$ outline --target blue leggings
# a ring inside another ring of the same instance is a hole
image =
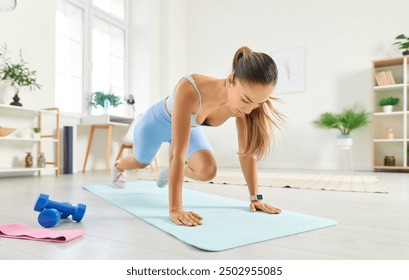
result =
[[[139,162],[145,164],[150,164],[153,160],[159,149],[162,143],[167,142],[171,144],[172,143],[171,134],[171,118],[165,108],[165,99],[162,100],[151,106],[138,122],[135,127],[133,136],[134,144],[134,158]],[[213,148],[208,141],[205,135],[202,127],[191,127],[190,132],[190,141],[186,159],[187,159],[194,153],[200,150],[208,150],[213,152]]]

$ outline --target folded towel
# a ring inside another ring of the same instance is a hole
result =
[[[54,242],[62,243],[67,242],[83,235],[83,230],[56,230],[31,228],[20,224],[0,224],[0,237],[11,238],[25,239],[41,241]]]

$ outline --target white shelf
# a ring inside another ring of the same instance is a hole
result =
[[[45,138],[27,138],[11,137],[5,136],[7,137],[0,137],[0,141],[13,141],[30,142],[57,142],[57,139]]]
[[[39,113],[44,114],[48,114],[55,115],[58,113],[57,112],[53,110],[39,109],[40,110],[30,108],[15,106],[0,104],[0,110],[2,113],[19,115],[20,116],[37,116]]]
[[[9,168],[0,168],[0,173],[5,173],[24,172],[28,172],[47,171],[53,171],[57,170],[57,167],[45,167],[41,168],[33,167],[28,168],[22,167],[11,167]]]
[[[407,141],[407,139],[374,139],[373,141],[376,143],[389,143],[400,142],[398,143],[402,142]]]
[[[383,92],[392,90],[396,89],[401,90],[399,89],[403,89],[404,85],[405,84],[395,84],[393,85],[379,86],[375,86],[374,88],[375,92]]]
[[[372,115],[376,116],[395,116],[404,115],[405,112],[403,111],[397,111],[388,113],[382,112],[377,112]]]

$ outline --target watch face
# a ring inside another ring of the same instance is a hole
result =
[[[0,12],[5,12],[14,10],[16,6],[17,2],[17,0],[0,0]]]

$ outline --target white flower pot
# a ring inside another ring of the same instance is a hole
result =
[[[337,135],[337,144],[339,148],[344,149],[350,149],[353,145],[353,139],[351,135]]]
[[[41,134],[39,133],[32,132],[31,135],[33,139],[40,139],[41,138]]]
[[[383,112],[387,113],[391,113],[393,110],[393,105],[386,105],[381,107],[383,107]]]

